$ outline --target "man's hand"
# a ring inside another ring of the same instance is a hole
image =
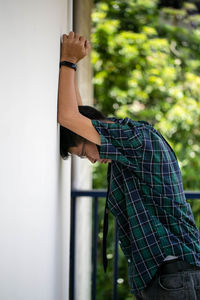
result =
[[[73,63],[76,63],[82,59],[88,54],[90,49],[91,49],[90,42],[83,37],[74,32],[70,32],[69,35],[63,34],[63,37],[61,51],[61,57],[60,61],[65,61],[63,60],[69,61]]]

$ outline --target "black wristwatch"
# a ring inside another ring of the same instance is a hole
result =
[[[62,61],[61,63],[60,61],[60,67],[63,65],[74,69],[76,72],[77,66],[77,65],[71,62],[66,61]]]

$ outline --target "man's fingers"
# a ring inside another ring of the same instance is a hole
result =
[[[85,43],[85,39],[84,36],[80,36],[79,39],[82,43]]]
[[[63,41],[67,39],[68,36],[65,34],[63,34],[62,39]]]
[[[69,34],[68,38],[71,39],[75,38],[74,37],[74,32],[71,31]]]
[[[79,44],[82,47],[84,47],[85,55],[86,56],[91,48],[90,41],[88,40],[83,36],[79,35],[79,34],[72,31],[71,30],[67,36],[67,34],[63,34],[62,38],[63,48],[65,44],[69,46],[74,44],[74,46]]]
[[[91,47],[90,43],[87,39],[85,42],[85,48],[90,49]]]
[[[90,45],[90,41],[88,40],[86,40],[86,45]]]
[[[74,37],[77,41],[79,38],[79,34],[75,33],[74,36]]]
[[[85,47],[88,47],[90,44],[91,43],[87,40],[86,40],[84,36],[81,36],[77,33],[73,33],[75,32],[71,31],[70,30],[69,35],[63,34],[63,40],[68,38],[69,39],[75,39],[80,41],[83,42]]]

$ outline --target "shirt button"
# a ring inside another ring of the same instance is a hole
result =
[[[131,259],[128,259],[129,264],[131,261]]]

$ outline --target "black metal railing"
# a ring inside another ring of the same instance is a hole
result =
[[[93,211],[94,224],[93,233],[92,257],[92,300],[96,300],[97,271],[97,256],[98,234],[98,198],[106,198],[106,190],[75,190],[71,192],[72,203],[71,201],[71,234],[70,243],[70,300],[75,300],[74,296],[75,278],[75,236],[76,214],[76,197],[90,197],[94,200]],[[113,300],[118,300],[117,289],[118,267],[118,235],[117,233],[118,229],[116,219],[115,218],[114,235],[114,256],[113,289]],[[200,199],[200,192],[189,192],[185,191],[186,199],[192,199],[190,200]]]

